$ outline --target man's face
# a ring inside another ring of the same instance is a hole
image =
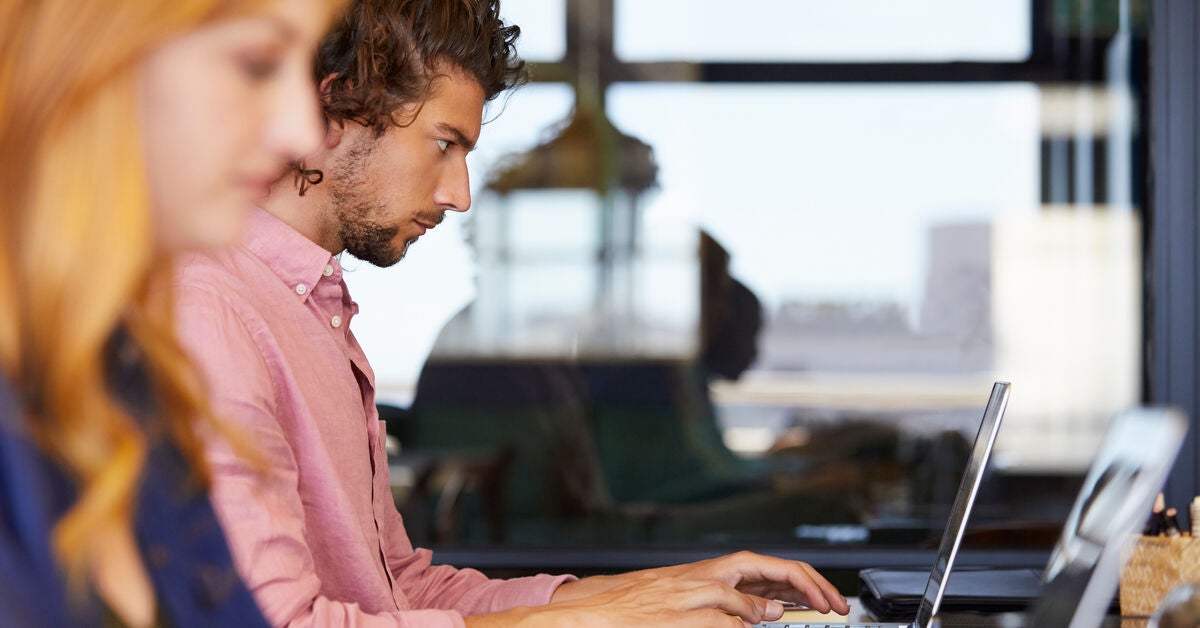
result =
[[[416,110],[398,112],[397,119],[408,126],[392,126],[379,138],[369,129],[348,121],[340,153],[333,158],[328,179],[331,210],[342,246],[354,256],[380,267],[390,266],[400,260],[412,242],[442,221],[445,211],[468,211],[471,201],[466,159],[479,137],[485,99],[483,90],[476,80],[457,68],[447,66],[438,70],[442,75],[434,80],[431,96]]]

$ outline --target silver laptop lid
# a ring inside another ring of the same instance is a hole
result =
[[[1044,590],[1032,615],[1031,626],[1043,628],[1088,627],[1101,625],[1118,584],[1124,542],[1141,529],[1181,447],[1187,428],[1186,418],[1181,412],[1169,409],[1138,409],[1122,413],[1114,419],[1089,470],[1046,569]]]
[[[969,514],[972,508],[1003,417],[1008,403],[1010,384],[1006,382],[996,382],[992,389],[975,442],[970,460],[964,472],[938,551],[914,624],[920,628],[928,627],[938,610],[946,587],[946,583],[962,540]]]

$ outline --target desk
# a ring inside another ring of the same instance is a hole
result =
[[[1023,619],[1017,614],[991,615],[990,616],[962,614],[939,617],[942,628],[1021,628]],[[833,613],[824,614],[810,610],[787,611],[779,621],[784,622],[871,622],[876,621],[866,613],[857,597],[847,597],[850,608],[849,614],[844,616]],[[1145,628],[1148,624],[1147,618],[1125,618],[1112,616],[1105,621],[1102,628]]]

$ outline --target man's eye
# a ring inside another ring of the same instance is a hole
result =
[[[451,144],[450,142],[446,140],[438,139],[437,142],[439,148],[442,153],[446,152]]]

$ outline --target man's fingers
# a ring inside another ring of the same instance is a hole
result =
[[[848,612],[848,605],[845,599],[829,581],[822,576],[810,565],[804,562],[800,562],[801,569],[805,571],[809,577],[809,581],[814,584],[820,590],[830,609],[836,611],[840,614],[844,614]]]
[[[714,559],[656,570],[661,575],[671,574],[677,577],[702,581],[715,580],[734,587],[743,592],[768,598],[799,602],[821,612],[835,611],[842,614],[849,613],[848,604],[832,584],[807,563],[756,554],[752,552],[739,552]],[[766,605],[760,605],[759,609],[765,609]]]
[[[734,588],[718,582],[703,588],[704,594],[711,597],[705,599],[705,606],[710,605],[737,616],[751,624],[758,623],[762,618],[762,609],[755,599],[738,591]]]
[[[822,612],[833,610],[843,614],[848,612],[848,604],[832,584],[807,563],[782,559],[745,552],[730,556],[731,565],[738,574],[739,589],[767,597],[799,602]]]
[[[760,596],[751,594],[750,596],[759,608],[762,614],[761,621],[773,621],[780,618],[785,610],[782,604],[774,598]]]
[[[760,622],[763,616],[763,610],[755,597],[742,593],[731,587],[722,583],[709,581],[698,583],[682,592],[681,597],[682,610],[687,610],[709,608],[719,610],[738,617],[752,624]]]

